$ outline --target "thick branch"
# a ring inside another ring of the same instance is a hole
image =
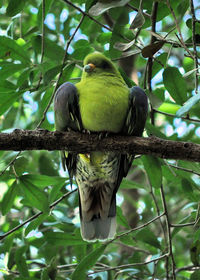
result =
[[[59,131],[52,132],[45,130],[21,130],[17,129],[10,133],[0,133],[0,150],[12,150],[16,151],[31,150],[66,150],[74,152],[85,153],[92,151],[114,151],[122,153],[139,154],[146,154],[168,159],[179,159],[200,162],[200,145],[189,142],[183,142],[166,140],[155,137],[147,137],[149,138],[126,136],[112,135],[108,137],[103,137],[103,139],[99,139],[99,135],[95,134],[89,135],[76,132],[57,132]]]

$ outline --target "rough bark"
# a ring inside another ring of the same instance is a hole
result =
[[[113,135],[106,137],[102,137],[100,140],[98,134],[92,134],[92,135],[75,132],[60,132],[56,131],[52,132],[45,130],[22,130],[16,129],[11,133],[0,133],[0,150],[12,150],[16,151],[29,150],[66,150],[74,152],[85,153],[92,151],[114,151],[122,153],[139,154],[153,155],[161,158],[172,159],[179,159],[200,162],[200,145],[195,143],[174,141],[166,140],[155,137],[147,137],[149,138],[126,136]]]

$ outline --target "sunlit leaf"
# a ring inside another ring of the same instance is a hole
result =
[[[112,8],[121,7],[126,5],[130,0],[119,0],[113,1],[115,0],[109,0],[111,1],[106,1],[98,2],[93,6],[90,8],[89,13],[90,15],[94,16],[98,16],[105,12],[106,11]]]
[[[177,116],[180,117],[189,111],[192,107],[193,106],[199,102],[200,100],[200,93],[199,93],[195,95],[186,101],[186,102],[176,113]]]

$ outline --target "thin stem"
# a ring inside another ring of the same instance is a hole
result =
[[[109,244],[118,239],[119,239],[124,236],[128,235],[133,232],[143,228],[147,226],[155,221],[159,219],[166,214],[164,213],[163,213],[158,216],[147,222],[142,225],[129,230],[117,236],[113,239],[107,242]]]
[[[195,92],[197,95],[198,91],[198,73],[199,75],[198,63],[197,48],[196,41],[196,28],[195,23],[196,25],[196,20],[194,6],[193,0],[190,0],[190,4],[192,16],[192,35],[193,43],[194,59],[195,57],[194,62],[194,66],[197,70],[195,72]]]
[[[169,215],[166,202],[163,186],[161,183],[161,189],[160,187],[162,201],[165,214],[167,230],[168,238],[168,249],[169,253],[168,257],[171,257],[172,263],[172,274],[173,280],[177,279],[176,278],[176,275],[175,270],[176,266],[173,253],[172,246],[172,240],[170,224]]]
[[[152,91],[152,83],[151,85],[152,75],[153,59],[154,58],[150,57],[148,59],[148,72],[147,70],[148,75],[147,79],[149,92],[151,93]],[[152,22],[152,32],[156,32],[156,22],[158,6],[158,2],[153,2],[153,6],[151,18]],[[150,114],[151,122],[154,126],[155,123],[155,114],[152,104],[151,106],[151,110]],[[156,39],[152,34],[151,36],[151,43],[152,45],[155,41]]]
[[[85,17],[85,15],[83,15],[80,21],[72,35],[67,42],[65,53],[64,57],[63,58],[61,70],[58,77],[53,93],[50,99],[48,104],[43,113],[43,117],[42,118],[36,127],[36,129],[40,128],[41,125],[45,119],[46,115],[47,112],[54,98],[60,80],[63,72],[63,70],[68,53],[68,49],[74,37],[81,25]]]
[[[0,176],[2,176],[10,166],[14,163],[17,158],[21,153],[21,151],[17,153],[17,154],[6,166],[0,173]]]
[[[80,8],[74,4],[67,0],[63,0],[63,1],[77,10],[85,16],[89,17],[90,19],[102,27],[112,32],[112,29],[96,20],[96,19],[86,12],[84,11]]]
[[[168,253],[166,254],[160,256],[160,257],[153,259],[149,261],[137,263],[128,264],[120,265],[115,267],[111,267],[105,268],[102,270],[98,270],[98,272],[108,271],[112,270],[125,269],[131,267],[137,266],[141,266],[146,265],[150,263],[156,262],[164,258],[168,257]],[[88,275],[96,274],[95,273],[97,272],[93,272],[89,274]]]
[[[180,118],[186,121],[188,121],[200,123],[200,120],[196,119],[194,119],[186,117],[177,117],[176,115],[160,111],[154,108],[154,111],[157,113],[165,115],[171,117],[176,118]]]
[[[179,40],[182,46],[191,57],[193,60],[194,58],[194,57],[192,53],[190,51],[185,44],[180,28],[178,22],[174,11],[170,3],[170,0],[167,0],[167,3],[168,7],[170,10],[175,22],[177,30],[179,34],[180,38],[177,35],[177,37]]]

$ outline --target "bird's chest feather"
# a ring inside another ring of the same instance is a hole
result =
[[[82,120],[84,128],[93,131],[102,131],[119,132],[124,122],[125,117],[127,112],[128,104],[128,98],[129,92],[128,88],[124,85],[116,82],[112,80],[109,82],[102,78],[95,81],[90,81],[81,82],[78,88],[79,94],[79,103],[81,115]]]

